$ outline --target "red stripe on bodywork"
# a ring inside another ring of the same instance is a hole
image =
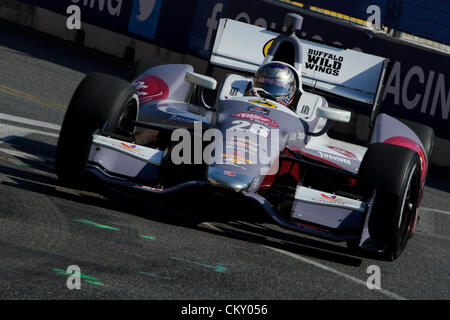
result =
[[[259,190],[266,190],[271,187],[274,182],[276,177],[285,174],[289,174],[296,180],[297,184],[298,184],[300,177],[300,165],[291,161],[287,160],[283,160],[281,163],[280,168],[277,174],[275,175],[266,175],[263,180],[260,186]],[[289,150],[286,149],[281,153],[289,156],[293,156],[293,155]]]
[[[399,136],[395,136],[387,139],[383,142],[385,143],[402,146],[410,149],[417,152],[419,156],[421,163],[421,186],[423,185],[426,175],[428,166],[427,163],[427,158],[425,153],[418,143],[411,139],[404,137]]]

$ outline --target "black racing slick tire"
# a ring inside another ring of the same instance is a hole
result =
[[[392,261],[398,258],[405,248],[408,241],[412,235],[415,221],[420,189],[421,168],[419,155],[413,150],[400,146],[382,143],[375,143],[368,148],[360,168],[358,180],[363,193],[368,197],[376,189],[376,194],[368,226],[371,239],[386,246],[381,258]]]
[[[103,129],[108,132],[114,133],[120,130],[124,131],[131,130],[129,124],[125,124],[124,117],[130,117],[129,113],[134,113],[134,118],[138,111],[138,98],[136,89],[133,84],[108,75],[97,73],[93,73],[88,75],[81,81],[72,98],[65,115],[60,133],[55,156],[55,167],[58,178],[65,186],[78,187],[82,186],[92,138],[94,131]]]

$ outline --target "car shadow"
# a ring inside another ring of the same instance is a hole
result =
[[[55,197],[74,202],[121,212],[158,222],[176,226],[192,228],[220,236],[241,240],[319,259],[356,267],[360,265],[363,260],[359,257],[353,257],[347,248],[298,235],[286,234],[266,225],[271,221],[260,219],[264,214],[260,209],[255,217],[256,210],[245,217],[246,223],[241,223],[242,215],[228,214],[220,210],[214,211],[204,206],[196,206],[197,211],[183,210],[172,204],[176,202],[183,202],[174,195],[160,199],[140,199],[132,194],[128,194],[111,189],[101,194],[106,197],[97,196],[71,190],[64,191],[56,177],[44,175],[22,169],[0,166],[0,174],[6,175],[12,182],[2,181],[2,185],[42,194],[46,196]],[[202,222],[214,223],[213,229],[201,226]],[[252,210],[256,208],[243,206],[241,210]],[[132,197],[133,206],[128,205]],[[150,204],[153,210],[148,210]],[[262,221],[265,225],[259,225]],[[159,210],[154,210],[155,206]]]
[[[53,145],[22,137],[7,142],[14,150],[33,154],[33,158],[16,155],[17,162],[4,162],[0,167],[0,174],[5,175],[9,181],[2,181],[2,185],[23,190],[39,193],[43,195],[126,213],[146,219],[172,225],[192,228],[220,236],[246,241],[314,258],[325,260],[356,267],[360,265],[362,261],[361,257],[352,256],[348,249],[342,246],[281,229],[273,224],[269,217],[257,206],[252,203],[240,200],[233,201],[194,189],[167,196],[133,194],[114,188],[102,188],[101,184],[89,184],[91,188],[80,190],[67,188],[60,183],[55,174],[53,157],[56,149]],[[213,224],[213,228],[205,227],[204,221]],[[149,206],[154,209],[148,211]]]
[[[8,177],[12,182],[2,181],[3,185],[42,194],[46,196],[56,197],[66,200],[117,211],[166,224],[192,228],[220,236],[236,239],[270,247],[309,257],[333,262],[345,265],[359,267],[364,259],[377,259],[377,257],[369,253],[354,252],[339,244],[315,238],[283,229],[275,225],[259,206],[253,203],[240,200],[231,201],[227,198],[221,197],[195,189],[166,196],[130,193],[114,188],[103,188],[102,184],[90,183],[91,188],[80,190],[70,189],[62,185],[55,175],[54,164],[55,145],[22,137],[18,137],[7,142],[14,150],[33,155],[34,158],[15,156],[20,162],[9,165],[0,165],[0,173]],[[427,185],[434,187],[438,186],[450,191],[448,180],[439,179],[443,173],[436,167],[431,167]],[[152,206],[152,210],[147,209]]]

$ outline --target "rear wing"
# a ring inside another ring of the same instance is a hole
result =
[[[305,40],[300,40],[301,44],[300,51],[298,55],[302,61],[299,61],[297,70],[302,80],[302,84],[327,93],[371,106],[374,112],[378,107],[388,62],[386,58],[376,56],[349,49],[338,48]],[[211,64],[231,69],[253,73],[261,66],[270,51],[270,47],[280,34],[260,27],[229,19],[221,19],[218,28],[213,49],[210,60]]]

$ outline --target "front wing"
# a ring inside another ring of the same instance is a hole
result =
[[[281,216],[264,197],[257,193],[244,191],[236,193],[236,197],[242,197],[257,203],[270,217],[274,222],[284,228],[296,231],[332,241],[352,241],[359,240],[362,247],[379,251],[384,250],[371,241],[367,226],[367,222],[370,215],[371,201],[366,202],[330,194],[309,188],[298,186],[295,195],[291,217],[287,219]],[[217,187],[205,180],[196,180],[184,182],[168,188],[156,187],[157,178],[164,154],[163,151],[133,144],[108,137],[94,134],[86,171],[109,185],[124,188],[130,191],[140,191],[146,193],[163,195],[175,193],[190,188],[202,188],[211,190]]]

